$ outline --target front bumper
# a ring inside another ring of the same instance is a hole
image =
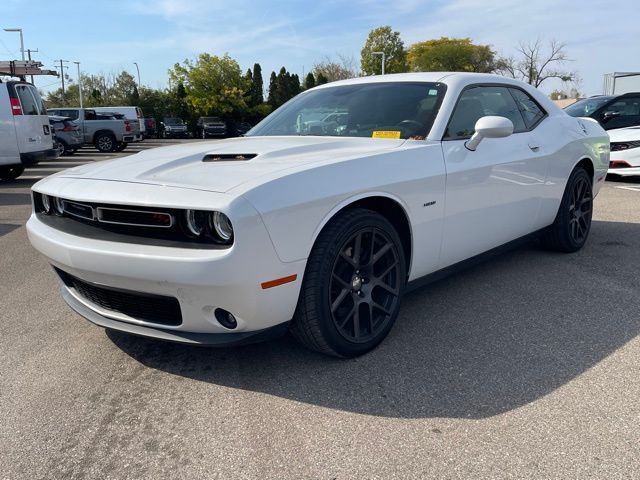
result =
[[[75,236],[50,227],[32,215],[27,224],[28,236],[34,247],[45,256],[53,266],[70,275],[92,284],[135,292],[172,297],[179,302],[182,319],[180,325],[170,326],[134,318],[104,309],[62,282],[63,296],[72,308],[89,320],[104,327],[166,340],[203,344],[217,344],[244,341],[255,335],[266,335],[265,330],[282,324],[293,317],[306,261],[284,263],[278,258],[265,227],[255,209],[243,199],[234,199],[233,215],[236,241],[229,249],[193,249],[115,242]],[[234,330],[226,329],[215,318],[215,308],[221,308],[235,315],[238,325]],[[208,209],[220,203],[222,194],[203,192],[193,192],[192,201],[208,203]],[[138,187],[138,194],[151,199],[156,196],[172,197],[172,187],[153,187],[142,189]],[[296,274],[296,281],[268,289],[261,288],[263,282]],[[57,189],[42,188],[36,190],[56,196]],[[181,198],[187,197],[189,192],[181,189]],[[135,197],[122,191],[125,199]],[[77,183],[94,183],[80,179]]]
[[[619,168],[608,168],[607,174],[622,176],[640,176],[640,166],[633,166],[635,167]]]

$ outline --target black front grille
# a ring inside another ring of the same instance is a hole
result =
[[[79,296],[104,309],[112,312],[124,314],[132,318],[143,321],[170,326],[176,326],[182,324],[182,316],[178,300],[172,297],[142,293],[102,286],[86,282],[56,268],[56,271],[66,286],[75,290]]]
[[[611,142],[610,147],[611,151],[621,151],[634,148],[639,148],[640,146],[640,141],[629,141],[627,142]]]

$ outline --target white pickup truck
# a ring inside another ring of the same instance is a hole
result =
[[[85,143],[94,145],[100,152],[107,152],[120,151],[124,149],[128,143],[134,141],[136,134],[135,126],[128,119],[98,119],[104,115],[98,113],[93,109],[69,108],[48,108],[47,111],[50,115],[57,115],[69,118],[79,125],[82,131]]]

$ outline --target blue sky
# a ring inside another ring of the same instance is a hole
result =
[[[284,1],[240,0],[212,1],[198,0],[106,0],[53,2],[49,0],[0,0],[0,28],[19,27],[24,30],[25,48],[40,49],[34,57],[50,67],[60,58],[81,62],[82,71],[89,73],[108,73],[126,70],[135,75],[134,61],[140,65],[142,83],[155,88],[166,86],[167,70],[176,63],[204,51],[219,55],[228,52],[245,70],[256,62],[261,64],[266,82],[270,72],[283,66],[300,75],[326,56],[335,57],[340,54],[359,60],[360,51],[371,28],[387,24],[400,32],[406,45],[419,41],[443,36],[472,38],[475,42],[490,44],[501,54],[512,54],[518,42],[554,38],[567,44],[567,53],[572,60],[567,68],[578,71],[582,79],[581,89],[588,94],[602,93],[602,74],[617,71],[640,71],[640,25],[636,0],[493,0],[489,2],[476,0],[350,0]],[[19,57],[19,35],[0,30],[0,60]],[[36,79],[36,85],[46,90],[57,86],[54,76]],[[541,87],[548,92],[559,85],[551,81]],[[69,74],[76,76],[75,65],[70,64]]]

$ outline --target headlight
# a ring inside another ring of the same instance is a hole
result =
[[[223,243],[231,243],[233,236],[233,228],[231,222],[227,216],[223,213],[219,212],[213,212],[209,214],[209,221],[211,229],[213,234],[219,238]]]
[[[199,237],[204,232],[206,225],[206,216],[205,212],[201,211],[193,210],[187,210],[185,213],[185,222],[188,233],[195,237]]]
[[[44,212],[44,213],[49,214],[51,213],[51,200],[49,196],[50,195],[43,194],[41,197],[42,204]]]
[[[64,208],[62,199],[58,197],[54,197],[53,200],[53,213],[54,213],[59,216],[63,215],[64,211]]]

